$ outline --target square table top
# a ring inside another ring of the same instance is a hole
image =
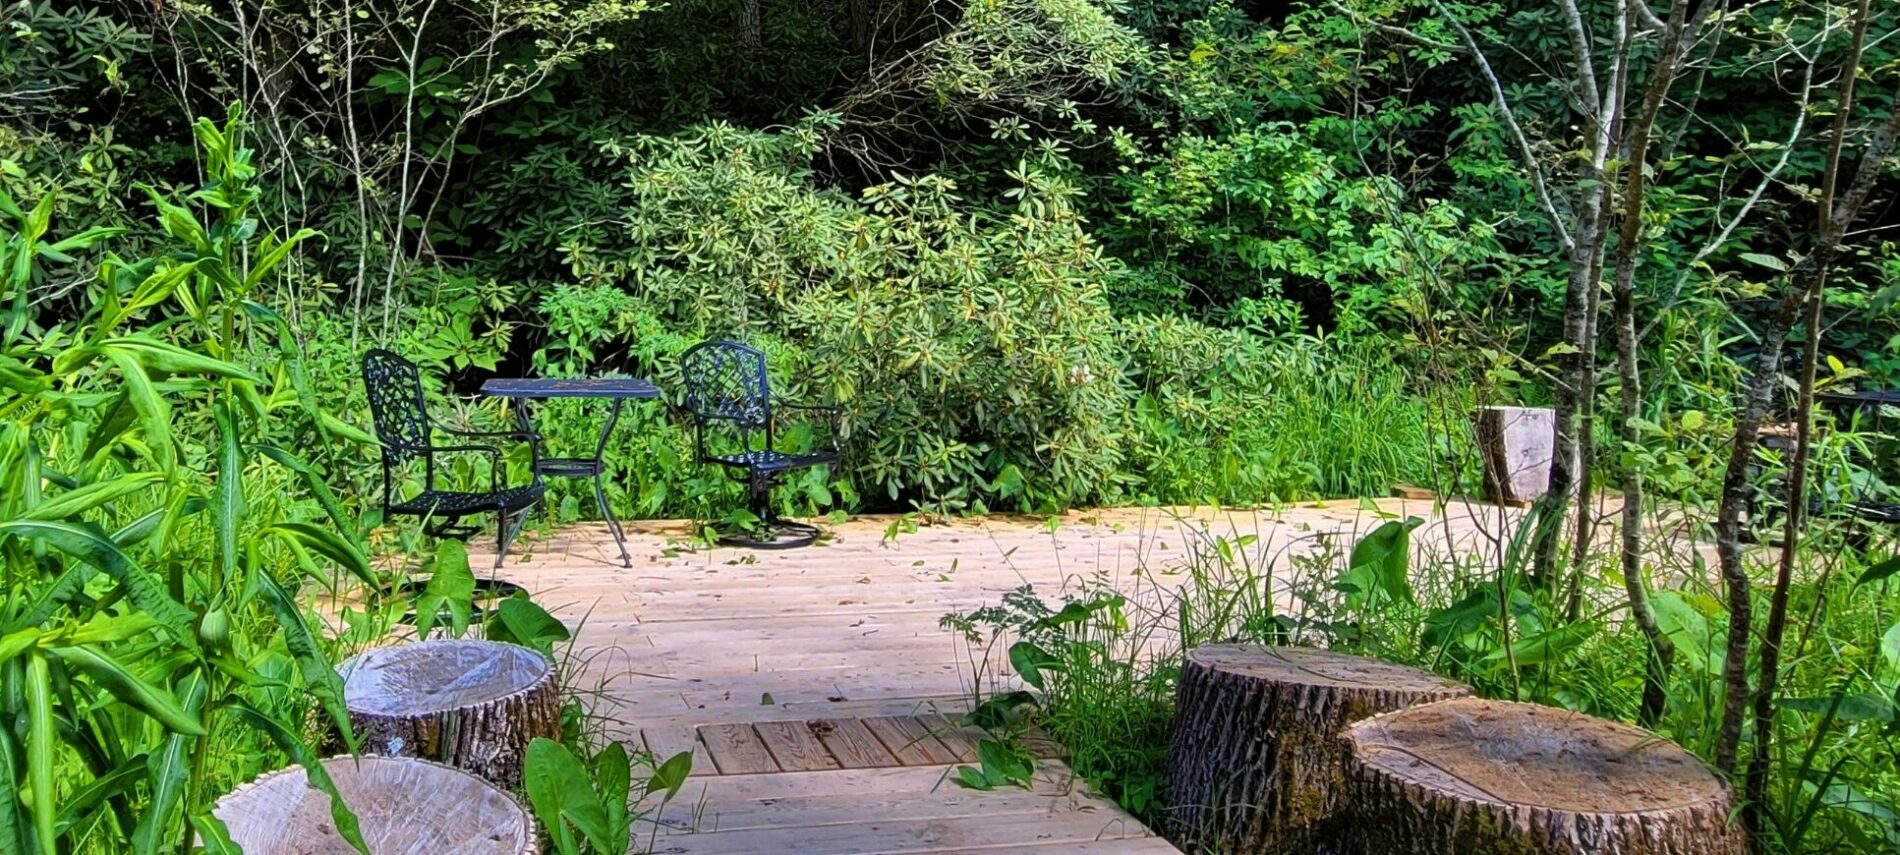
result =
[[[660,397],[660,390],[652,381],[641,378],[498,378],[488,379],[480,389],[483,394],[497,397],[523,399],[576,398],[633,399],[651,399]]]

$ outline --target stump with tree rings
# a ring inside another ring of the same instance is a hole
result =
[[[371,853],[456,853],[460,855],[533,855],[540,845],[532,815],[511,796],[480,778],[447,766],[412,758],[341,756],[322,761],[345,804],[350,807]],[[247,855],[355,855],[355,851],[334,827],[329,795],[308,785],[307,773],[300,765],[271,773],[236,789],[221,799],[212,811]]]
[[[534,737],[560,738],[559,691],[552,664],[537,651],[515,645],[474,640],[434,640],[373,649],[343,662],[338,669],[343,678],[345,702],[363,751],[380,755],[418,757],[447,763],[509,788],[519,785],[526,748]]]
[[[1356,723],[1340,737],[1352,757],[1348,793],[1354,839],[1364,851],[1392,855],[1486,852],[1507,855],[1739,855],[1747,851],[1745,834],[1728,819],[1734,801],[1727,785],[1696,756],[1646,730],[1541,705],[1466,698],[1414,707]]]
[[[1336,826],[1346,762],[1337,735],[1353,721],[1408,705],[1467,695],[1466,687],[1427,672],[1370,659],[1315,649],[1237,644],[1199,646],[1187,654],[1180,683],[1162,798],[1165,809],[1161,821],[1169,837],[1185,849],[1234,853],[1329,852],[1340,831]]]

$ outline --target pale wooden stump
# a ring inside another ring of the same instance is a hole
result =
[[[1355,838],[1364,851],[1384,855],[1488,852],[1533,855],[1738,855],[1747,851],[1744,833],[1727,820],[1734,801],[1726,784],[1696,756],[1653,734],[1634,727],[1539,705],[1466,698],[1419,706],[1379,716],[1353,725],[1340,739],[1350,753],[1349,804]]]
[[[1460,684],[1423,671],[1370,659],[1315,649],[1225,644],[1200,647],[1188,652],[1180,682],[1163,797],[1163,825],[1169,837],[1185,849],[1229,853],[1327,852],[1340,831],[1334,826],[1346,761],[1337,735],[1354,720],[1417,703],[1463,696],[1469,691]]]
[[[1477,442],[1482,458],[1486,493],[1489,498],[1502,504],[1523,505],[1534,501],[1547,493],[1554,454],[1554,412],[1546,408],[1488,406],[1479,408],[1473,416]]]
[[[363,837],[372,855],[408,855],[412,853],[456,853],[460,855],[531,855],[539,850],[533,817],[511,796],[473,775],[446,766],[412,758],[342,756],[322,761],[340,795],[355,815]],[[258,778],[223,797],[212,811],[247,855],[355,855],[355,850],[335,831],[329,795],[308,786],[306,770],[293,766]]]
[[[431,640],[369,650],[339,665],[352,726],[367,753],[432,759],[462,768],[510,789],[520,784],[526,747],[534,737],[560,738],[558,688],[551,663],[538,652],[516,645],[474,640]]]

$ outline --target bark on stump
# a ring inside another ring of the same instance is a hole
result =
[[[1460,684],[1418,670],[1366,658],[1307,648],[1225,644],[1200,647],[1188,652],[1179,686],[1163,799],[1163,825],[1169,837],[1185,849],[1244,855],[1250,853],[1330,852],[1337,836],[1338,795],[1346,764],[1337,735],[1354,720],[1417,703],[1464,696],[1469,691]]]
[[[456,853],[460,855],[534,855],[539,845],[533,816],[508,794],[467,772],[419,759],[341,756],[322,761],[344,802],[352,809],[371,855],[390,853]],[[329,795],[310,787],[303,767],[290,767],[264,776],[229,793],[212,810],[247,855],[355,855],[355,851],[334,828]]]
[[[1748,851],[1742,830],[1727,820],[1734,800],[1726,784],[1696,756],[1645,730],[1551,707],[1471,698],[1422,705],[1356,723],[1339,738],[1352,757],[1347,799],[1353,836],[1361,851],[1383,855],[1447,855],[1478,852],[1519,855],[1734,855]]]
[[[533,737],[560,738],[558,688],[550,661],[534,650],[510,644],[467,640],[431,640],[369,650],[339,665],[352,725],[366,753],[436,760],[466,770],[511,790],[520,784],[525,751]]]

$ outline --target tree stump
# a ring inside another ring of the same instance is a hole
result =
[[[1634,727],[1540,705],[1466,698],[1419,706],[1357,722],[1339,738],[1351,755],[1348,801],[1354,839],[1363,851],[1390,855],[1432,855],[1479,852],[1518,855],[1739,855],[1747,850],[1745,834],[1727,820],[1734,800],[1726,784],[1696,756],[1653,734]]]
[[[1554,455],[1554,412],[1546,408],[1487,406],[1478,409],[1473,417],[1477,443],[1481,453],[1487,497],[1500,504],[1521,505],[1533,502],[1547,492]]]
[[[323,761],[324,767],[352,812],[371,853],[457,853],[461,855],[531,855],[539,850],[536,826],[531,814],[507,793],[466,772],[420,759],[340,756]],[[355,851],[334,828],[329,795],[310,787],[303,767],[290,767],[264,776],[229,793],[212,810],[247,855],[355,855]]]
[[[520,784],[525,751],[533,737],[560,738],[558,689],[551,663],[537,651],[515,645],[473,640],[432,640],[369,650],[342,663],[338,669],[344,680],[344,697],[355,733],[362,739],[362,751],[374,754],[431,759],[464,769],[511,790]]]
[[[1180,682],[1163,796],[1163,824],[1169,837],[1186,849],[1230,853],[1330,852],[1346,762],[1337,735],[1352,721],[1413,704],[1467,695],[1466,687],[1423,671],[1360,657],[1309,648],[1227,644],[1198,647],[1187,654]]]

